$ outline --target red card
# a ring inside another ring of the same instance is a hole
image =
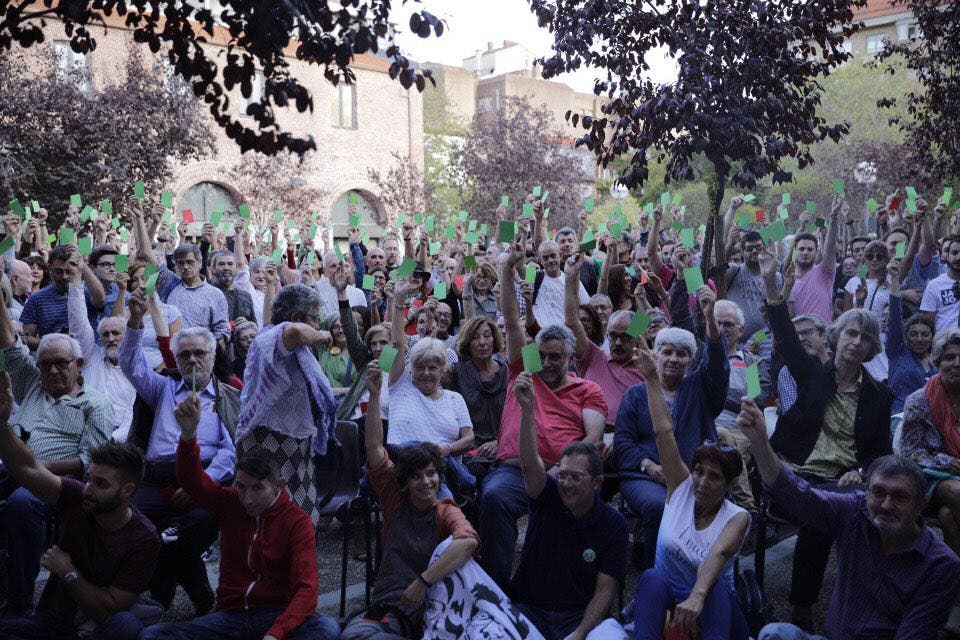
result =
[[[641,268],[640,271],[640,283],[641,285],[646,284],[648,283],[649,279],[645,270]]]
[[[465,273],[464,275],[459,275],[454,278],[454,282],[459,290],[462,291],[463,289],[463,285],[465,277]]]
[[[765,211],[762,209],[757,209],[756,212],[756,220],[757,222],[761,222],[765,221]]]
[[[190,223],[194,223],[194,218],[192,210],[188,209],[183,209],[182,214],[183,222]]]
[[[901,198],[894,196],[891,202],[890,208],[893,212],[894,211],[898,210],[902,202]]]
[[[676,625],[672,625],[666,629],[664,633],[664,640],[689,640],[689,636],[685,633],[681,633]]]

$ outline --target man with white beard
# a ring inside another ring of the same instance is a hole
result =
[[[117,442],[125,441],[131,424],[136,391],[119,367],[119,351],[126,329],[126,320],[124,316],[106,316],[98,323],[97,330],[100,340],[98,347],[89,319],[80,270],[74,268],[72,281],[69,286],[67,303],[69,332],[81,345],[83,361],[81,373],[85,384],[100,391],[109,399],[114,410],[115,422],[112,437]],[[125,278],[128,274],[120,273],[118,279]]]

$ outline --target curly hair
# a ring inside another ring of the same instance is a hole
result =
[[[394,473],[397,484],[401,491],[406,490],[408,482],[418,471],[425,469],[432,464],[440,477],[444,476],[445,466],[438,445],[431,443],[420,443],[406,446],[399,449],[395,466]]]

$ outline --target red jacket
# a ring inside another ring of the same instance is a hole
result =
[[[212,514],[220,524],[221,544],[220,577],[217,593],[217,611],[240,611],[258,609],[284,610],[267,633],[282,640],[315,612],[317,604],[318,572],[315,550],[315,534],[311,518],[299,507],[292,503],[286,491],[281,491],[276,501],[258,518],[250,517],[242,506],[235,489],[223,487],[209,478],[203,470],[196,439],[187,442],[181,441],[178,446],[176,464],[178,481],[197,503]]]

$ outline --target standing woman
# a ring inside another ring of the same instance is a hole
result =
[[[868,270],[865,279],[858,276],[854,276],[850,278],[844,288],[844,311],[851,309],[855,306],[871,311],[880,318],[889,301],[890,291],[890,285],[886,267],[889,259],[888,250],[885,244],[877,239],[867,245],[864,251],[864,260]]]
[[[473,317],[463,324],[457,337],[457,352],[460,357],[459,361],[451,370],[448,388],[460,394],[466,403],[473,426],[477,455],[481,457],[494,457],[497,450],[500,426],[508,382],[508,373],[506,364],[493,358],[503,350],[503,338],[494,321],[483,315]]]
[[[270,307],[270,316],[275,324],[264,328],[254,340],[247,355],[246,380],[241,396],[241,408],[236,436],[238,456],[253,448],[264,448],[276,457],[282,469],[292,468],[293,472],[284,476],[286,486],[294,502],[310,515],[316,526],[319,517],[313,455],[325,455],[336,426],[336,405],[328,382],[315,355],[316,348],[331,341],[330,333],[320,329],[320,296],[315,289],[302,285],[288,285],[280,290]]]
[[[666,490],[666,500],[657,540],[655,565],[640,575],[636,586],[634,616],[634,640],[660,640],[667,611],[673,609],[675,623],[680,633],[706,640],[746,640],[749,636],[747,624],[738,604],[734,584],[733,565],[750,523],[750,515],[725,497],[735,484],[741,468],[741,459],[735,448],[708,441],[696,449],[689,471],[681,457],[674,434],[673,419],[665,399],[654,356],[646,345],[639,341],[639,365],[646,381],[646,393]]]
[[[890,291],[886,337],[886,354],[889,362],[887,384],[894,395],[891,411],[892,415],[903,411],[905,401],[908,396],[925,385],[928,379],[936,374],[937,370],[932,361],[931,351],[935,330],[935,322],[922,313],[916,313],[903,322],[903,302],[900,293],[900,260],[895,259],[888,264],[887,269],[890,276]]]

